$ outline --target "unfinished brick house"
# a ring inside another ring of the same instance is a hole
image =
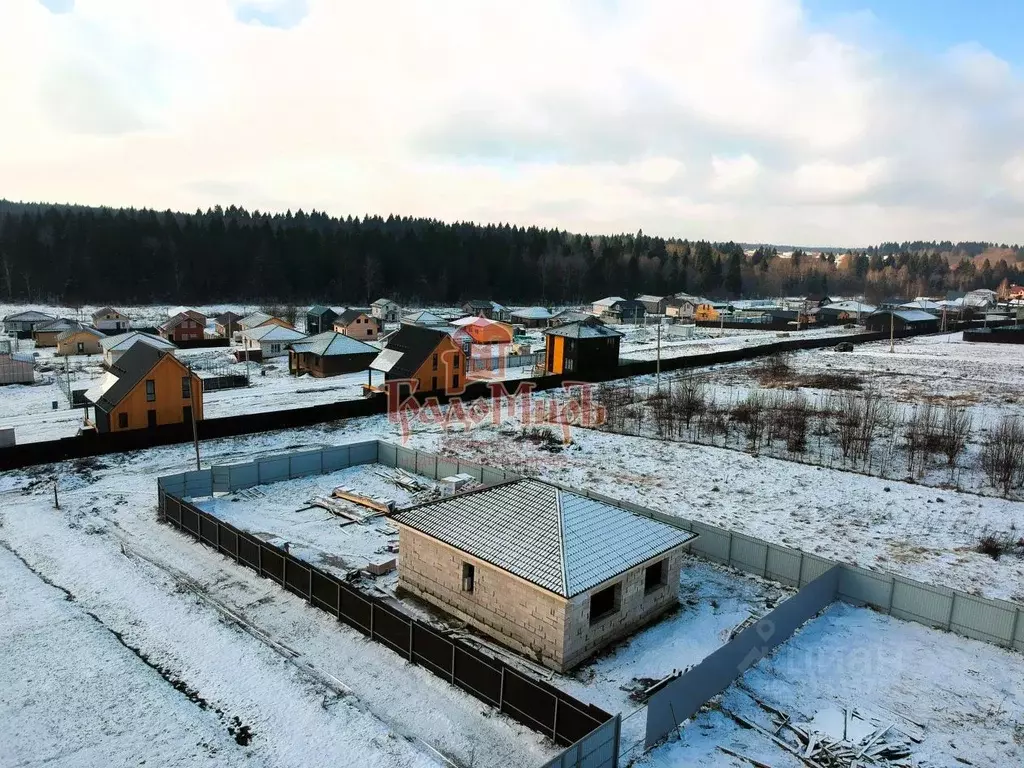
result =
[[[696,536],[685,529],[533,479],[525,479],[489,486],[411,508],[392,518],[399,530],[399,587],[457,617],[509,647],[559,671],[569,670],[602,648],[654,619],[677,603],[683,550]]]

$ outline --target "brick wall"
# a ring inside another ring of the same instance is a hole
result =
[[[590,626],[590,595],[616,582],[607,583],[598,588],[571,598],[565,624],[564,657],[563,663],[565,668],[570,668],[597,652],[600,648],[630,633],[677,604],[683,548],[679,548],[665,556],[667,560],[665,585],[645,595],[645,573],[648,563],[632,569],[614,580],[622,584],[619,611],[601,620],[595,626]]]
[[[400,526],[399,561],[399,586],[475,627],[516,651],[558,671],[563,669],[563,645],[566,635],[564,619],[568,601],[411,529]],[[462,592],[462,566],[467,561],[475,566],[473,593]],[[679,584],[677,568],[675,583]]]

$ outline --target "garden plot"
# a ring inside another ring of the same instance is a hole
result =
[[[887,743],[895,756],[904,748],[910,755],[904,760],[876,757],[866,765],[969,766],[999,767],[1024,764],[1024,669],[1018,654],[843,604],[835,604],[747,672],[715,702],[681,728],[678,737],[652,751],[640,764],[654,766],[733,766],[749,768],[751,759],[778,768],[804,768],[809,764],[792,750],[807,754],[808,741],[797,732],[810,733],[815,742],[847,757],[832,763],[818,750],[813,765],[850,766],[849,752],[871,754]]]
[[[343,578],[359,570],[381,575],[394,571],[397,555],[398,534],[384,511],[388,508],[396,510],[439,493],[435,481],[378,464],[352,467],[325,475],[316,475],[257,486],[228,494],[192,499],[197,507],[232,525],[276,546],[286,547],[296,557]],[[412,484],[419,484],[423,490],[411,491]],[[345,488],[340,498],[334,490]]]
[[[837,343],[842,337],[861,332],[860,329],[851,330],[838,326],[789,333],[751,329],[720,329],[682,325],[667,325],[662,327],[661,348],[660,356],[663,360],[679,357],[740,349],[776,343],[783,339],[804,339],[826,337],[837,337]],[[658,358],[657,328],[652,326],[613,326],[625,335],[620,344],[620,356],[625,361],[650,361]]]

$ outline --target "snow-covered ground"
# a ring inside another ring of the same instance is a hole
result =
[[[639,765],[666,768],[682,766],[730,766],[749,768],[750,763],[719,752],[718,745],[777,768],[804,768],[807,764],[754,729],[743,728],[726,714],[731,712],[774,733],[781,724],[758,701],[789,715],[794,722],[807,722],[821,712],[849,707],[874,713],[902,727],[906,717],[924,727],[907,729],[924,735],[920,744],[911,744],[911,758],[920,766],[984,766],[995,768],[1024,764],[1024,667],[1018,654],[842,604],[835,604],[749,671],[720,697],[717,705],[706,709],[681,729],[679,737],[652,751]]]
[[[285,591],[156,521],[156,476],[189,469],[189,451],[179,446],[0,475],[0,540],[44,577],[75,594],[74,609],[90,614],[162,670],[169,679],[209,703],[200,710],[145,664],[111,667],[119,686],[93,700],[85,696],[68,704],[74,711],[63,726],[31,731],[33,754],[55,755],[66,764],[108,765],[112,755],[133,763],[152,755],[152,764],[192,765],[191,752],[182,745],[182,757],[159,760],[162,741],[155,739],[150,751],[136,751],[137,733],[108,732],[108,700],[123,691],[161,685],[183,711],[181,726],[167,725],[168,737],[189,746],[204,741],[220,752],[214,760],[228,765],[243,757],[248,765],[379,765],[456,764],[477,766],[538,765],[558,750],[550,742],[400,658]],[[294,446],[314,447],[356,436],[347,426],[205,443],[204,460],[226,462],[252,459]],[[0,694],[0,732],[7,732],[7,721],[24,729],[37,711]],[[25,656],[41,655],[35,670],[64,645],[48,650],[41,637],[27,634],[14,641]],[[79,742],[61,735],[68,729],[78,730],[102,758],[75,763],[73,752]],[[11,689],[24,674],[19,664],[0,668],[0,691]],[[236,719],[254,733],[248,746],[236,745],[226,730]],[[61,509],[53,509],[52,475],[57,475]],[[226,735],[218,741],[202,736],[220,730]],[[188,717],[203,721],[193,729]],[[125,712],[124,724],[137,720]]]
[[[782,332],[751,329],[718,329],[685,325],[668,325],[662,327],[661,350],[660,355],[663,360],[678,357],[739,349],[776,343],[783,340],[836,337],[837,344],[843,336],[859,333],[862,329],[848,329],[838,326],[795,332]],[[657,328],[653,326],[613,326],[625,335],[620,344],[620,357],[624,360],[655,360],[658,355]]]

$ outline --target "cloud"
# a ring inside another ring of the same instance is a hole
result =
[[[1024,152],[1024,85],[1018,72],[978,44],[962,45],[934,58],[897,44],[870,20],[825,29],[811,25],[798,0],[736,0],[726,8],[699,0],[654,0],[595,4],[580,0],[503,2],[393,0],[387,4],[334,0],[184,0],[155,4],[126,0],[79,0],[72,13],[55,15],[34,0],[0,1],[0,98],[19,119],[0,122],[0,144],[19,150],[0,154],[0,174],[7,197],[187,209],[232,203],[265,209],[317,207],[337,214],[386,213],[536,224],[585,231],[633,231],[718,239],[849,244],[916,238],[1020,240],[1024,216],[1010,201],[1019,200]]]
[[[240,22],[284,29],[290,29],[300,23],[309,14],[308,0],[233,0],[235,16]]]

